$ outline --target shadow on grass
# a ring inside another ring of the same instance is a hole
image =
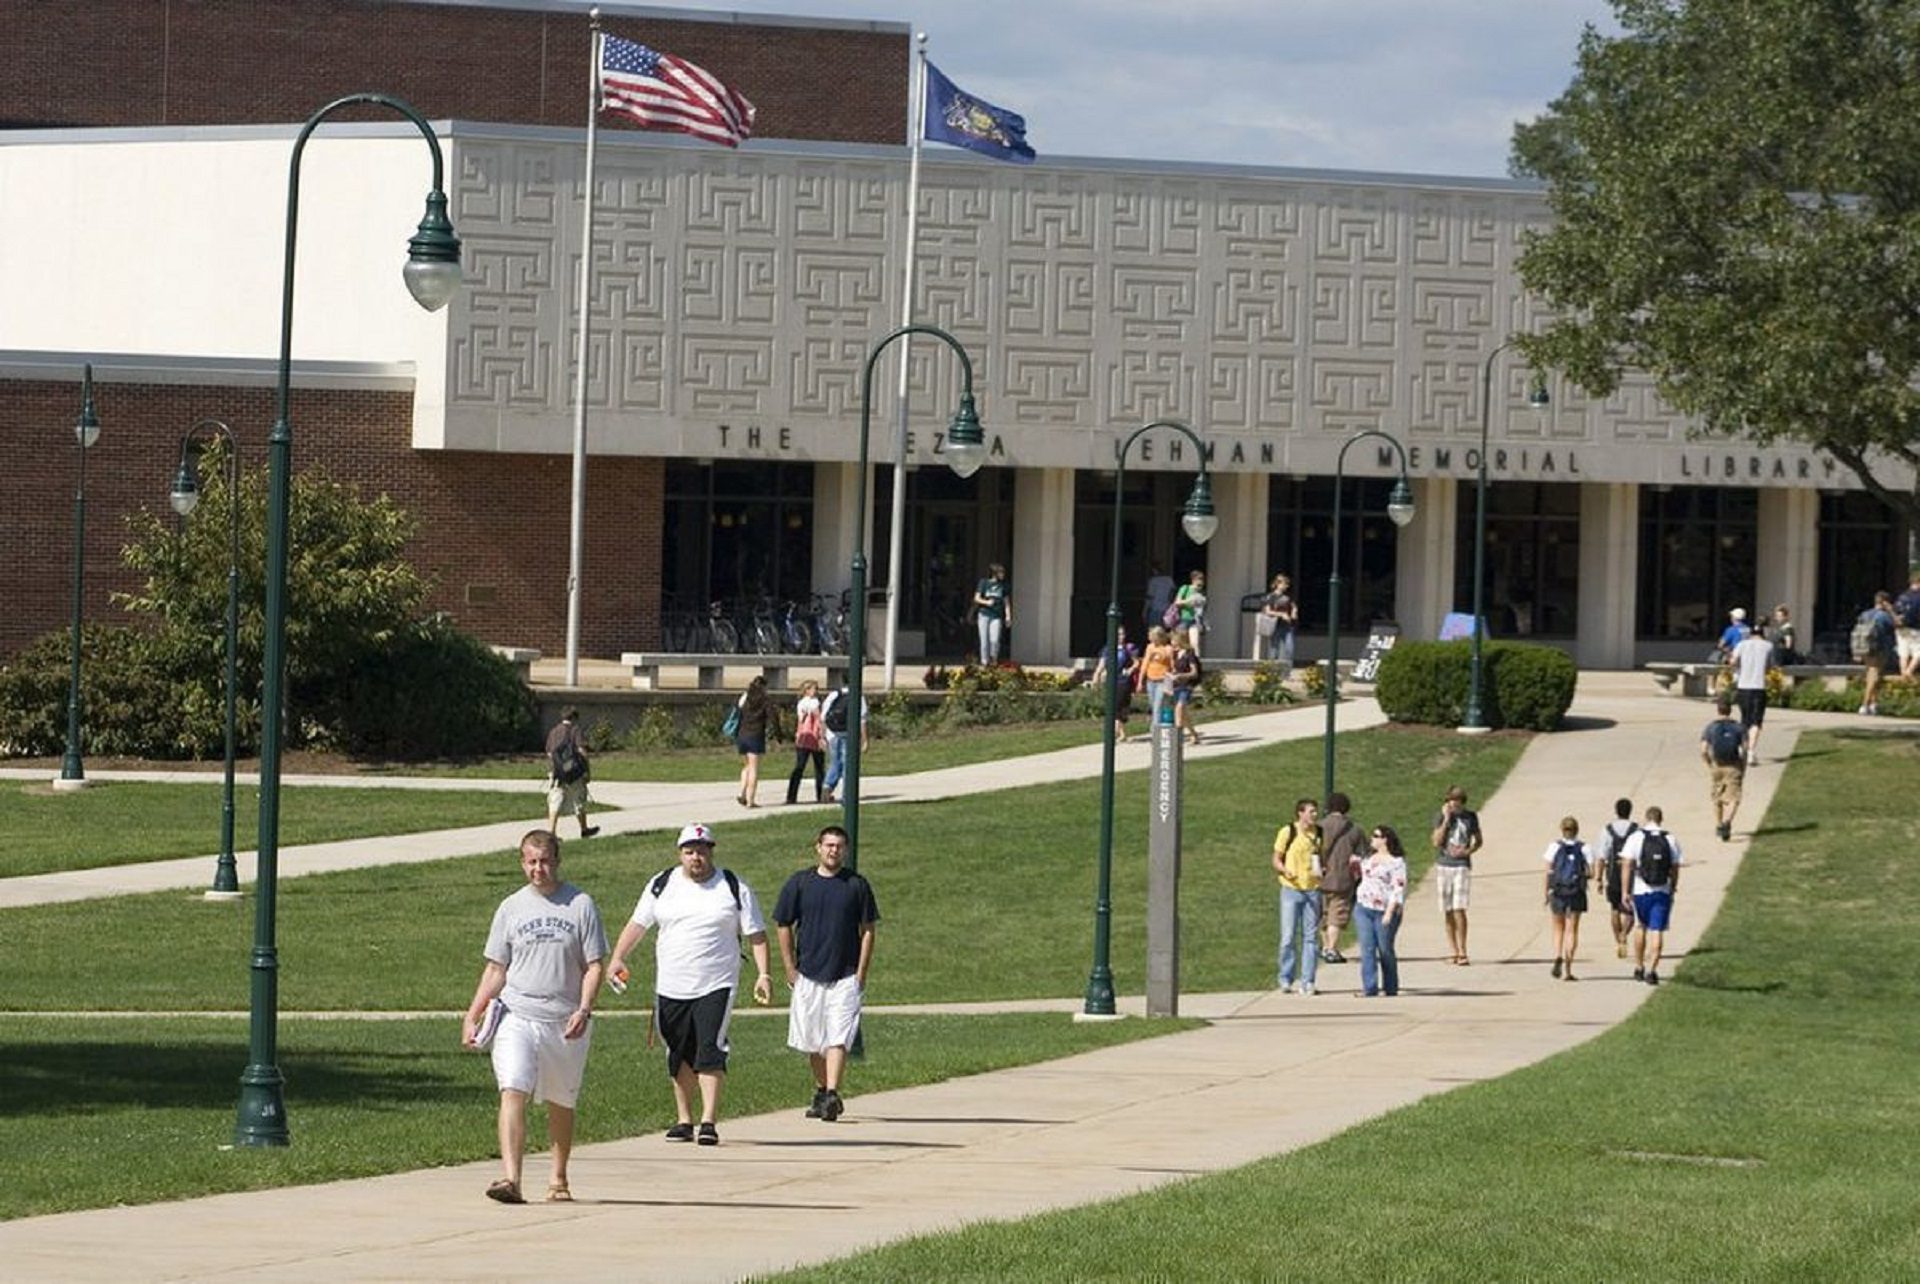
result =
[[[0,1117],[67,1114],[126,1106],[217,1108],[237,1102],[240,1076],[249,1056],[243,1031],[234,1040],[160,1045],[124,1042],[23,1043],[7,1045],[5,1070],[0,1075]],[[463,1100],[472,1095],[472,1083],[454,1072],[444,1052],[370,1052],[287,1055],[283,1049],[279,1065],[302,1099],[316,1104],[356,1105],[362,1108],[410,1108],[437,1097]]]
[[[1756,838],[1814,831],[1820,828],[1818,822],[1809,821],[1800,823],[1769,826],[1764,825],[1750,832],[1750,838]]]

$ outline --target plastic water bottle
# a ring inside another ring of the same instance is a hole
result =
[[[614,968],[609,978],[609,985],[616,994],[623,994],[627,991],[630,978],[630,969],[624,965]]]

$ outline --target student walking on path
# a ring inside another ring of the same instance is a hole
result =
[[[499,1093],[498,1130],[503,1176],[485,1190],[488,1197],[502,1203],[524,1203],[521,1184],[529,1101],[546,1102],[552,1167],[546,1198],[549,1202],[571,1202],[568,1169],[574,1134],[575,1113],[590,1044],[590,1023],[608,949],[601,919],[591,896],[560,879],[560,841],[548,830],[534,830],[523,837],[518,855],[526,885],[502,901],[495,912],[484,951],[485,965],[462,1024],[462,1044],[473,1049],[484,1045],[483,1025],[492,1025],[491,1058]],[[486,1018],[496,999],[504,1007],[494,1023]]]
[[[1273,844],[1272,863],[1280,885],[1277,983],[1283,992],[1314,995],[1318,960],[1319,886],[1323,852],[1317,805],[1311,798],[1297,801],[1292,820],[1278,831]]]
[[[569,811],[575,816],[583,839],[600,832],[587,823],[587,815],[589,803],[588,788],[591,777],[590,761],[579,729],[577,708],[569,706],[563,710],[560,722],[549,732],[545,745],[549,768],[547,831],[557,833],[558,817]]]
[[[1704,727],[1700,738],[1700,754],[1710,773],[1710,796],[1714,811],[1716,835],[1723,841],[1730,840],[1733,821],[1742,799],[1747,755],[1746,730],[1731,718],[1732,706],[1724,692],[1716,701],[1717,716]]]
[[[1434,877],[1450,950],[1449,963],[1460,966],[1468,965],[1468,910],[1470,899],[1473,854],[1484,844],[1477,813],[1467,807],[1467,791],[1457,783],[1449,789],[1433,826],[1430,840],[1435,850]]]
[[[1550,974],[1559,980],[1574,981],[1574,960],[1578,946],[1579,920],[1588,908],[1587,888],[1592,862],[1586,845],[1578,839],[1579,826],[1576,818],[1568,816],[1561,819],[1559,839],[1549,843],[1542,857],[1545,868],[1544,896],[1552,921],[1554,957]]]
[[[1657,987],[1665,934],[1669,926],[1674,898],[1677,891],[1682,854],[1678,839],[1663,828],[1663,809],[1651,805],[1645,809],[1643,827],[1629,839],[1623,851],[1624,874],[1630,877],[1638,926],[1633,941],[1634,979]]]
[[[1351,801],[1345,793],[1336,791],[1328,796],[1321,823],[1323,850],[1323,871],[1320,885],[1322,937],[1320,958],[1323,963],[1345,963],[1345,958],[1338,949],[1341,934],[1351,921],[1362,861],[1368,850],[1367,833],[1350,819]]]
[[[760,762],[766,751],[767,743],[774,730],[775,709],[768,695],[765,677],[757,674],[737,702],[737,723],[734,735],[736,748],[742,760],[737,800],[742,807],[757,808],[757,792]]]
[[[809,679],[802,684],[801,694],[795,708],[794,761],[788,781],[785,801],[789,805],[797,804],[799,788],[807,766],[811,763],[814,776],[814,802],[823,802],[823,783],[826,734],[822,704],[817,683]]]
[[[791,991],[788,1045],[808,1055],[815,1092],[806,1116],[834,1123],[845,1110],[840,1091],[848,1054],[857,1036],[879,913],[871,887],[864,878],[844,867],[849,835],[840,826],[827,826],[816,835],[816,866],[794,873],[779,892],[773,916],[786,978]]]
[[[1609,906],[1611,926],[1616,944],[1616,957],[1624,959],[1628,952],[1635,920],[1630,888],[1623,883],[1621,854],[1626,840],[1640,828],[1631,818],[1632,801],[1623,797],[1615,802],[1615,818],[1607,823],[1602,833],[1600,858],[1594,878]]]

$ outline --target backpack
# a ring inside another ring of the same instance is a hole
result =
[[[833,694],[825,711],[823,720],[825,728],[836,735],[846,734],[848,724],[848,715],[849,693],[843,689]]]
[[[725,880],[732,895],[737,910],[743,908],[738,877],[731,869],[720,868],[720,872]],[[656,899],[662,894],[671,876],[678,866],[661,871],[650,883],[650,891]]]
[[[1578,841],[1560,840],[1553,859],[1549,882],[1555,892],[1569,897],[1579,892],[1584,885],[1587,872],[1585,854],[1582,846]]]
[[[738,703],[730,708],[721,725],[720,732],[723,738],[733,738],[737,735],[741,720],[742,705]]]
[[[1180,628],[1181,623],[1181,610],[1178,601],[1169,604],[1162,616],[1162,625],[1169,630]]]
[[[1650,888],[1658,889],[1666,887],[1670,882],[1674,864],[1671,845],[1665,833],[1648,830],[1642,832],[1642,845],[1636,862],[1638,878]]]
[[[821,714],[816,707],[797,719],[794,743],[796,749],[809,751],[821,749],[824,737],[824,726]]]
[[[553,751],[550,758],[550,768],[553,778],[560,784],[571,784],[583,777],[587,771],[587,763],[579,751],[573,736],[569,735],[563,738]]]
[[[1884,655],[1888,649],[1885,634],[1885,623],[1877,609],[1868,609],[1857,617],[1850,636],[1850,651],[1853,659],[1857,662]]]
[[[1735,766],[1743,763],[1744,730],[1740,724],[1730,719],[1722,718],[1708,725],[1706,735],[1710,756],[1717,766]]]
[[[1188,650],[1179,653],[1172,678],[1173,686],[1189,688],[1200,686],[1203,675],[1203,668],[1198,652]]]

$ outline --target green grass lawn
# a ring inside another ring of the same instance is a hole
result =
[[[1099,784],[1090,779],[922,804],[875,806],[862,812],[861,870],[873,880],[883,918],[868,999],[875,1004],[1082,994],[1091,960]],[[287,879],[280,888],[278,942],[283,1009],[448,1009],[467,1001],[492,910],[523,881],[511,852],[496,855]],[[0,1010],[238,1010],[246,1006],[252,905],[208,905],[174,893],[0,911]],[[1191,991],[1261,988],[1273,982],[1276,928],[1270,845],[1296,797],[1319,793],[1320,745],[1307,740],[1191,763],[1186,774],[1182,912],[1197,929],[1183,936],[1182,983]],[[1388,821],[1407,833],[1421,833],[1447,784],[1462,781],[1477,799],[1490,793],[1518,756],[1524,736],[1468,738],[1433,729],[1387,727],[1340,737],[1340,781],[1362,822]],[[1122,993],[1143,987],[1146,772],[1122,773],[1117,791],[1112,960]],[[626,918],[649,878],[675,860],[669,832],[565,844],[563,873],[595,896],[612,933]],[[826,815],[814,812],[734,826],[719,821],[717,858],[754,887],[768,907],[788,873],[811,863],[811,839]],[[51,965],[70,956],[75,941],[139,941],[152,965],[118,969],[109,986],[88,970]],[[651,950],[641,950],[635,993],[651,993]]]
[[[458,1049],[458,1020],[286,1021],[281,1026],[280,1055],[293,1144],[282,1150],[222,1150],[232,1140],[239,1074],[247,1059],[247,1026],[240,1020],[128,1018],[37,1019],[0,1017],[0,1219],[363,1176],[484,1159],[495,1154],[495,1091],[487,1057]],[[860,1111],[860,1095],[1044,1060],[1189,1028],[1198,1023],[1175,1021],[1074,1024],[1055,1014],[962,1017],[881,1015],[866,1018],[868,1056],[848,1074],[850,1110]],[[579,1141],[602,1141],[661,1130],[673,1121],[671,1095],[658,1051],[647,1051],[642,1020],[598,1021],[579,1122]],[[803,1109],[813,1086],[803,1058],[785,1048],[785,1020],[742,1017],[732,1026],[734,1053],[721,1122],[774,1109]],[[544,1149],[544,1110],[534,1108],[529,1147]],[[545,1159],[529,1160],[530,1181],[544,1182]],[[581,1188],[588,1200],[624,1193]]]
[[[1914,1280],[1920,1272],[1920,1023],[1913,1017],[1920,984],[1920,815],[1913,805],[1920,741],[1836,732],[1804,735],[1771,811],[1706,938],[1639,1014],[1596,1040],[1517,1073],[1421,1102],[1293,1154],[1106,1205],[917,1240],[784,1278],[825,1280],[1196,1279],[1593,1280]]]
[[[97,780],[87,789],[69,794],[55,793],[47,784],[0,780],[0,878],[216,853],[220,846],[222,787],[219,783],[175,783]],[[419,791],[285,786],[281,794],[281,843],[285,846],[378,835],[403,834],[517,819],[544,822],[544,798],[491,791]],[[244,852],[257,846],[258,787],[238,785],[235,791],[235,846]]]
[[[1099,722],[1082,720],[963,728],[915,738],[875,738],[861,760],[863,773],[897,775],[998,760],[1099,742]],[[742,761],[730,744],[718,742],[708,747],[649,751],[609,750],[592,755],[594,778],[603,781],[640,782],[689,782],[728,781],[737,778]],[[540,754],[518,754],[452,764],[342,764],[343,768],[370,774],[425,775],[458,778],[534,778],[546,771],[546,758]],[[794,759],[790,742],[772,745],[762,761],[762,789],[783,785]],[[1251,714],[1277,711],[1279,707],[1227,702],[1199,712],[1201,725]],[[1133,719],[1136,730],[1146,726],[1143,714]]]

